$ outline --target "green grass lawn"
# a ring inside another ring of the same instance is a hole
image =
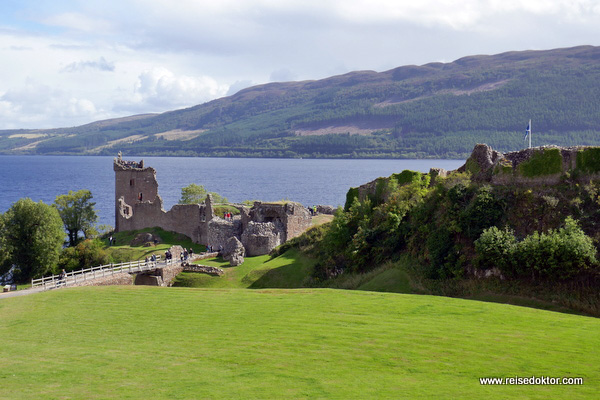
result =
[[[60,289],[38,294],[0,300],[0,355],[3,365],[0,371],[0,398],[23,399],[105,399],[154,399],[347,398],[501,399],[512,398],[545,399],[597,398],[600,388],[600,319],[497,304],[441,297],[324,289],[274,290],[202,289],[120,286]],[[512,377],[516,376],[584,377],[583,386],[481,386],[478,377]]]
[[[213,288],[300,288],[309,275],[314,261],[302,254],[296,249],[291,249],[282,255],[273,259],[268,255],[245,258],[244,263],[235,267],[231,267],[228,262],[220,258],[198,261],[199,264],[222,268],[226,273],[222,276],[211,276],[199,273],[182,273],[177,276],[173,286]]]
[[[154,254],[163,256],[167,249],[174,245],[180,245],[187,249],[191,248],[197,253],[205,251],[205,246],[193,243],[190,238],[184,235],[173,232],[165,231],[159,228],[146,228],[141,230],[113,233],[112,235],[116,242],[116,245],[108,246],[108,240],[105,236],[102,240],[105,244],[107,249],[114,259],[121,261],[126,261],[141,260]],[[143,232],[149,232],[157,235],[161,238],[161,242],[155,246],[145,247],[143,245],[131,246],[130,244],[134,239],[137,234]]]

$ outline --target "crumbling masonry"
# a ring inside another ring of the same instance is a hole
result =
[[[228,221],[214,215],[212,199],[209,195],[203,204],[174,205],[168,212],[163,209],[163,201],[159,195],[155,169],[144,166],[143,161],[135,162],[123,160],[120,155],[114,159],[115,183],[115,228],[117,232],[154,227],[183,234],[189,237],[196,243],[215,247],[224,246],[228,238],[235,237],[241,241],[248,256],[267,254],[275,247],[294,237],[299,235],[311,226],[311,216],[307,209],[297,202],[287,202],[282,204],[255,202],[252,208],[235,204],[242,214]]]

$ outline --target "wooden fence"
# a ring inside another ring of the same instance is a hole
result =
[[[173,259],[162,261],[160,256],[157,256],[157,260],[147,262],[143,260],[133,261],[116,264],[110,264],[74,271],[66,273],[65,277],[61,279],[60,275],[54,275],[32,280],[32,288],[41,286],[45,289],[49,289],[64,286],[73,285],[85,281],[102,277],[113,275],[117,273],[133,273],[153,270],[158,268],[162,268],[173,263],[180,263],[179,259]]]

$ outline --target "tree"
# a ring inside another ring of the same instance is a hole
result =
[[[53,270],[57,264],[65,236],[62,221],[58,212],[55,208],[42,202],[37,203],[26,197],[14,203],[8,211],[1,216],[0,229],[0,272],[4,273],[14,267],[13,276],[15,281],[24,282],[34,277],[41,276]]]
[[[91,234],[98,217],[94,208],[95,203],[90,201],[92,197],[91,191],[83,189],[76,192],[71,191],[67,194],[57,196],[55,200],[54,205],[58,211],[68,234],[69,242],[69,246],[75,246],[79,240],[79,232],[82,232],[85,238],[89,238]]]
[[[215,203],[227,203],[227,198],[224,197],[214,192],[207,192],[205,188],[201,185],[191,184],[181,189],[181,197],[178,204],[198,204],[203,202],[210,193]]]
[[[109,254],[103,247],[102,242],[98,239],[87,239],[77,244],[76,246],[63,249],[58,262],[59,269],[64,269],[68,272],[78,269],[88,268],[106,264],[111,262]]]

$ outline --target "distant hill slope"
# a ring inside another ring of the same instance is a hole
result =
[[[518,150],[524,146],[524,131],[529,119],[533,121],[534,145],[550,144],[565,145],[600,145],[600,47],[582,46],[572,48],[541,51],[510,52],[491,56],[470,56],[448,63],[432,63],[421,66],[404,66],[383,72],[359,71],[316,81],[273,83],[247,88],[233,95],[190,108],[154,115],[145,115],[63,129],[0,131],[0,152],[35,154],[113,154],[120,150],[129,153],[152,155],[246,156],[269,157],[435,157],[466,158],[476,142],[484,142],[501,151]]]

